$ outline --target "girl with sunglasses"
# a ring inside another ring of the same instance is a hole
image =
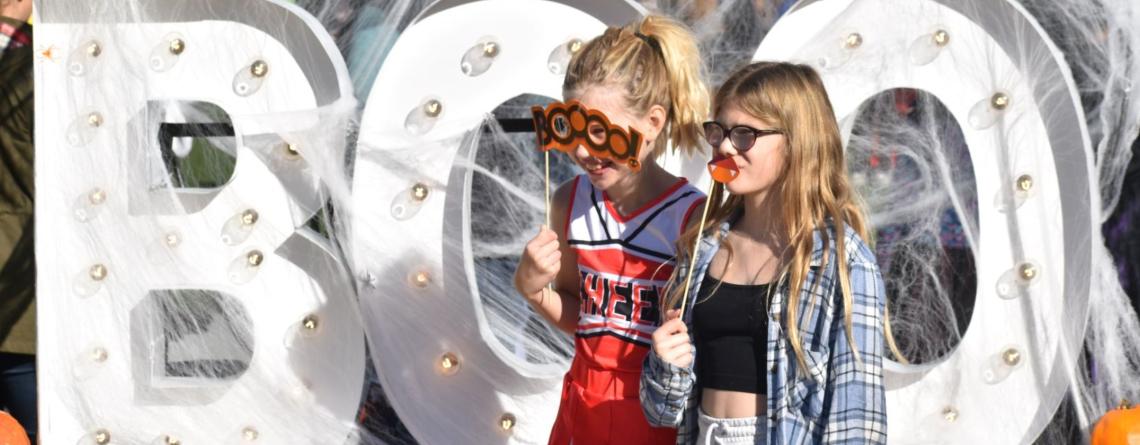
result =
[[[665,171],[655,162],[671,143],[688,155],[701,150],[700,123],[708,114],[708,91],[702,80],[697,43],[686,27],[666,18],[650,16],[622,27],[612,27],[585,45],[571,58],[562,90],[568,103],[535,110],[540,142],[555,140],[585,172],[556,189],[550,205],[552,227],[544,227],[526,246],[515,275],[515,287],[541,316],[575,338],[575,356],[565,377],[560,407],[549,443],[605,444],[609,443],[656,444],[674,443],[676,429],[651,427],[641,412],[637,385],[653,331],[661,324],[660,292],[674,269],[675,243],[703,201],[702,193],[684,180]],[[575,134],[586,134],[575,143]]]
[[[691,256],[696,255],[692,286],[686,299],[681,286],[671,285],[664,307],[676,308],[684,298],[688,307],[667,311],[667,321],[653,335],[653,352],[646,357],[641,384],[641,401],[648,420],[655,425],[679,427],[677,444],[780,444],[885,443],[887,431],[882,366],[885,345],[889,343],[884,287],[873,253],[866,244],[866,223],[847,178],[842,143],[831,105],[818,74],[809,66],[759,61],[732,74],[714,97],[714,120],[703,125],[717,162],[730,157],[739,170],[733,180],[713,188],[705,233],[688,230],[678,243],[680,264],[671,283],[683,282]],[[696,253],[691,251],[697,236],[703,236]]]

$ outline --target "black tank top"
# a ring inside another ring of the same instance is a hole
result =
[[[703,388],[737,391],[758,394],[766,394],[766,380],[764,370],[766,369],[767,315],[768,284],[748,285],[724,283],[706,275],[702,284],[693,313],[694,336],[697,352],[697,382]]]

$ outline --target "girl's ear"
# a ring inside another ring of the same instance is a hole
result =
[[[656,140],[658,136],[664,129],[668,121],[668,111],[660,105],[652,105],[649,109],[647,115],[650,130],[653,134],[646,134],[645,138],[648,143]]]

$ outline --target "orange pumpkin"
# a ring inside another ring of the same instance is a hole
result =
[[[1119,407],[1106,413],[1098,422],[1091,435],[1091,445],[1140,445],[1140,405],[1128,408],[1128,401],[1123,401]]]
[[[0,410],[0,445],[30,445],[29,439],[26,432],[14,418],[6,412]]]

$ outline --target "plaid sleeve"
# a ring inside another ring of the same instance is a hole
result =
[[[858,237],[848,233],[850,281],[853,301],[851,314],[852,332],[859,358],[857,362],[847,336],[841,302],[830,326],[831,371],[828,377],[827,386],[831,401],[821,420],[825,420],[823,442],[827,444],[885,444],[887,435],[885,390],[882,371],[885,342],[881,315],[885,304],[885,288],[878,267],[870,250]]]
[[[691,368],[681,368],[665,362],[659,358],[655,352],[651,351],[645,357],[641,376],[639,392],[642,409],[647,420],[652,425],[662,427],[676,427],[680,425],[684,416],[687,400],[692,392],[694,380]]]

